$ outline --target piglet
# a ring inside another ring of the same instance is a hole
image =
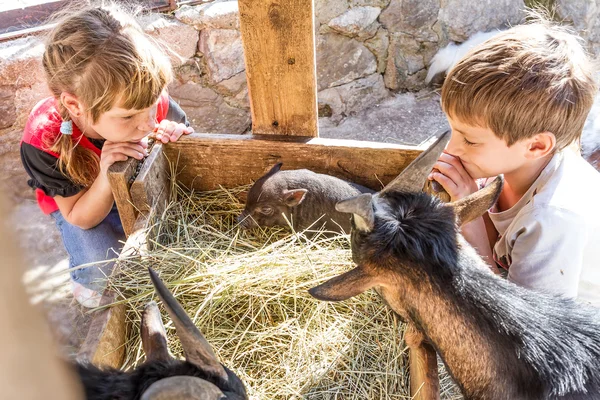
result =
[[[312,226],[316,229],[324,226],[325,230],[349,233],[351,226],[350,219],[347,214],[336,211],[335,204],[344,199],[364,193],[374,193],[371,189],[328,175],[316,173],[306,169],[280,171],[282,163],[278,163],[266,174],[257,180],[248,193],[245,209],[238,217],[241,228],[266,227],[273,227],[278,226],[289,227],[288,221],[293,224],[294,229],[301,230]]]

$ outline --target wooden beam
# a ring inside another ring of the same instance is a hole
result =
[[[144,213],[148,213],[153,206],[155,213],[162,214],[170,198],[171,188],[169,177],[169,164],[163,152],[163,144],[158,142],[153,146],[149,155],[145,160],[136,179],[131,185],[130,192],[134,208],[138,211]]]
[[[109,306],[117,300],[117,294],[107,289],[103,295],[100,306],[108,308],[97,311],[92,321],[84,342],[77,356],[78,360],[86,360],[97,366],[108,366],[114,368],[120,368],[124,360],[127,325],[126,327],[126,304],[122,303]],[[142,256],[147,253],[148,216],[141,214],[134,224],[134,231],[128,238],[120,255],[112,275],[118,274],[120,266],[119,260],[138,255]]]
[[[134,175],[139,161],[135,159],[131,158],[126,161],[118,162],[110,166],[108,173],[108,177],[119,213],[120,218],[126,235],[129,236],[133,231],[133,227],[135,223],[138,213],[135,208],[130,193],[130,181]]]
[[[239,0],[240,28],[242,35],[252,118],[252,129],[254,134],[300,135],[314,137],[318,137],[314,25],[313,20],[313,0]]]
[[[268,135],[242,135],[202,134],[195,133],[165,146],[164,150],[170,162],[177,162],[177,181],[187,187],[199,190],[211,190],[221,186],[228,188],[251,183],[265,173],[276,163],[283,162],[283,169],[297,169],[306,168],[318,173],[325,173],[378,190],[394,178],[429,145],[425,144],[418,147],[372,142],[299,137],[287,137]]]

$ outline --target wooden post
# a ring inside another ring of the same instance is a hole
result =
[[[439,378],[437,364],[437,357],[435,349],[426,341],[422,334],[415,329],[413,325],[408,323],[405,334],[405,340],[409,348],[410,395],[413,400],[440,400],[440,394]]]
[[[152,207],[157,214],[162,214],[170,197],[171,191],[171,187],[169,179],[169,164],[163,150],[164,148],[162,143],[156,143],[148,156],[144,161],[139,173],[135,180],[132,184],[130,190],[131,199],[135,210],[142,213],[147,214]]]
[[[117,162],[110,166],[108,173],[108,177],[119,213],[120,218],[126,235],[128,236],[133,232],[133,228],[138,214],[133,204],[129,190],[130,186],[130,180],[134,174],[139,161],[131,157],[128,161]]]
[[[242,35],[252,118],[252,129],[255,134],[297,135],[314,137],[318,136],[317,115],[317,104],[313,0],[239,0],[240,28]]]
[[[97,312],[92,321],[85,340],[77,356],[78,360],[86,360],[98,366],[108,366],[114,368],[121,367],[125,354],[126,330],[126,304],[120,303]],[[141,214],[136,221],[133,228],[133,232],[128,238],[118,259],[128,258],[135,255],[143,255],[147,253],[147,225],[148,215]],[[108,306],[117,300],[115,293],[107,289],[103,295],[100,306]],[[113,275],[119,273],[119,260],[113,271]]]

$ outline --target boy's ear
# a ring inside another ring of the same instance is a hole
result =
[[[76,96],[71,94],[67,92],[62,92],[60,98],[62,105],[68,110],[71,115],[78,117],[84,114],[84,107]]]
[[[539,133],[528,139],[527,140],[526,154],[525,157],[532,160],[540,158],[545,156],[553,152],[555,148],[556,144],[556,139],[555,135],[551,132],[546,131],[546,132]]]
[[[286,205],[290,207],[294,207],[300,204],[305,198],[306,194],[309,191],[306,189],[295,189],[291,190],[285,190],[283,193],[283,200]]]

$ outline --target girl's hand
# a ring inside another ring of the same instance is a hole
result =
[[[477,191],[478,187],[475,181],[464,168],[459,158],[444,152],[433,166],[433,170],[428,177],[428,179],[437,181],[446,191],[451,196],[451,201],[455,201],[465,197]]]
[[[193,127],[188,127],[182,123],[177,123],[173,121],[166,120],[162,120],[159,125],[155,129],[155,138],[163,143],[174,142],[180,138],[182,134],[189,134],[193,132]]]
[[[147,143],[142,141],[137,143],[127,142],[112,142],[107,140],[104,144],[101,153],[100,164],[101,174],[107,175],[106,174],[111,165],[118,161],[124,161],[131,157],[140,160],[144,158],[147,154]]]

